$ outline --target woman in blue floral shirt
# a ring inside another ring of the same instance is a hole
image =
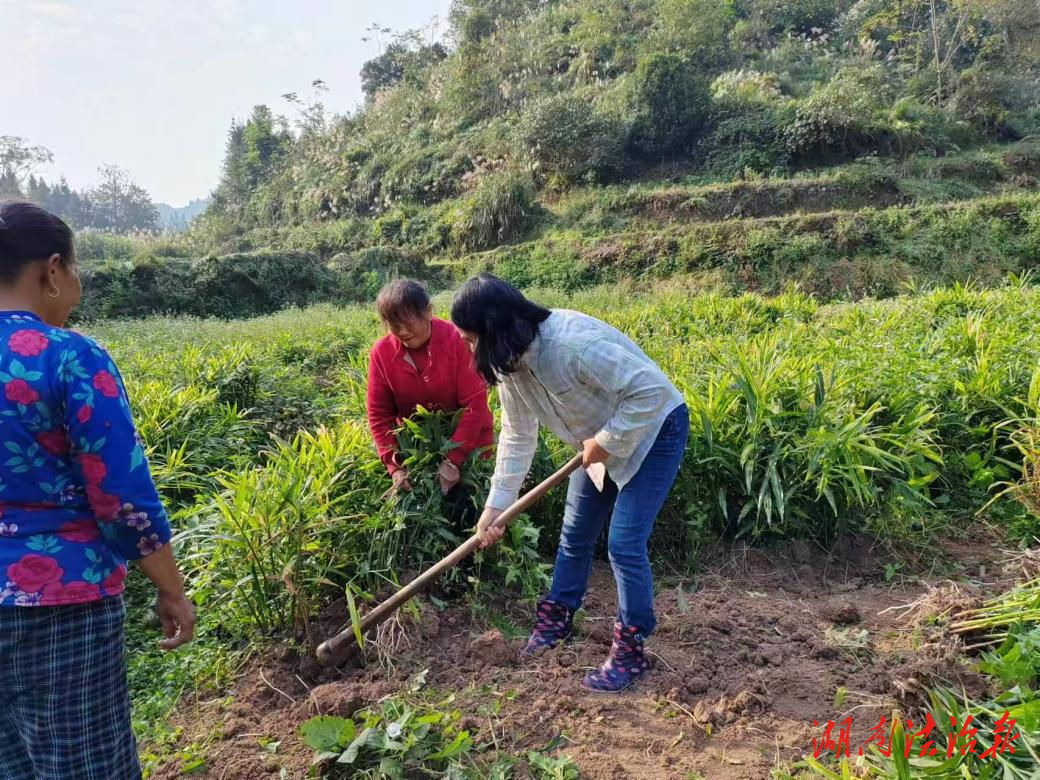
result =
[[[0,777],[9,780],[124,780],[141,777],[131,725],[123,643],[125,611],[122,598],[128,562],[133,560],[158,589],[157,609],[166,638],[161,644],[167,650],[191,640],[195,617],[170,547],[170,526],[145,461],[120,376],[109,355],[90,338],[62,328],[81,294],[71,229],[57,217],[27,202],[0,202],[0,692]]]

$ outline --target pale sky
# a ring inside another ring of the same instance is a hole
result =
[[[309,99],[312,79],[326,80],[325,106],[340,114],[361,102],[359,71],[364,61],[380,53],[376,42],[361,42],[372,22],[396,31],[421,27],[436,35],[433,18],[446,19],[451,0],[139,0],[0,0],[0,135],[22,136],[53,151],[55,164],[42,172],[50,179],[64,173],[73,189],[93,185],[99,165],[113,162],[126,169],[156,199],[176,206],[209,194],[217,182],[230,120],[247,116],[254,104],[265,103],[278,113],[292,116],[292,108],[279,97],[289,91]]]

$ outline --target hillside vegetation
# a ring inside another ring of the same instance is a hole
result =
[[[254,315],[306,301],[368,299],[388,275],[405,272],[445,286],[476,268],[489,267],[519,283],[577,288],[630,276],[696,275],[702,286],[775,291],[794,279],[822,297],[889,296],[909,282],[996,281],[1033,265],[1036,225],[1034,191],[1040,154],[1031,139],[1040,117],[1036,77],[1040,68],[1040,6],[1033,0],[795,0],[510,0],[457,0],[446,41],[431,43],[415,33],[398,34],[361,72],[367,104],[350,116],[329,116],[320,102],[324,84],[317,81],[310,102],[290,94],[293,123],[263,105],[230,130],[222,177],[209,209],[183,238],[140,241],[95,236],[86,250],[95,317],[166,311],[219,316]],[[185,291],[169,299],[155,295],[155,285]]]

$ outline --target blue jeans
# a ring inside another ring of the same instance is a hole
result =
[[[689,414],[686,405],[681,405],[671,412],[664,422],[655,442],[634,477],[621,489],[608,477],[601,494],[583,469],[579,468],[571,475],[561,536],[549,598],[575,610],[581,606],[590,576],[595,545],[609,514],[608,552],[618,589],[618,617],[625,626],[637,626],[644,636],[650,636],[656,625],[653,607],[653,583],[648,551],[648,541],[656,519],[675,480],[684,455],[689,434]]]

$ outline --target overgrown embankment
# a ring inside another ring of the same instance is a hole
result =
[[[694,277],[702,289],[780,291],[793,281],[822,300],[893,296],[911,282],[919,286],[972,281],[989,286],[1000,284],[1010,274],[1021,275],[1035,265],[1040,245],[1040,224],[1033,175],[1040,161],[1034,146],[1021,145],[937,161],[918,159],[899,169],[880,164],[858,164],[811,176],[750,182],[578,190],[536,207],[539,215],[508,244],[489,251],[468,252],[436,244],[426,211],[390,224],[376,219],[363,232],[342,221],[251,233],[242,237],[238,254],[192,258],[175,255],[191,250],[190,245],[112,244],[97,236],[88,237],[84,253],[86,295],[81,317],[88,319],[141,316],[159,312],[228,318],[259,315],[322,301],[342,303],[372,300],[381,285],[394,275],[414,276],[436,290],[451,286],[476,270],[490,270],[522,286],[546,286],[570,291],[628,279],[651,280],[683,275]],[[123,254],[117,259],[97,259],[116,249]],[[258,249],[273,244],[281,250]]]

